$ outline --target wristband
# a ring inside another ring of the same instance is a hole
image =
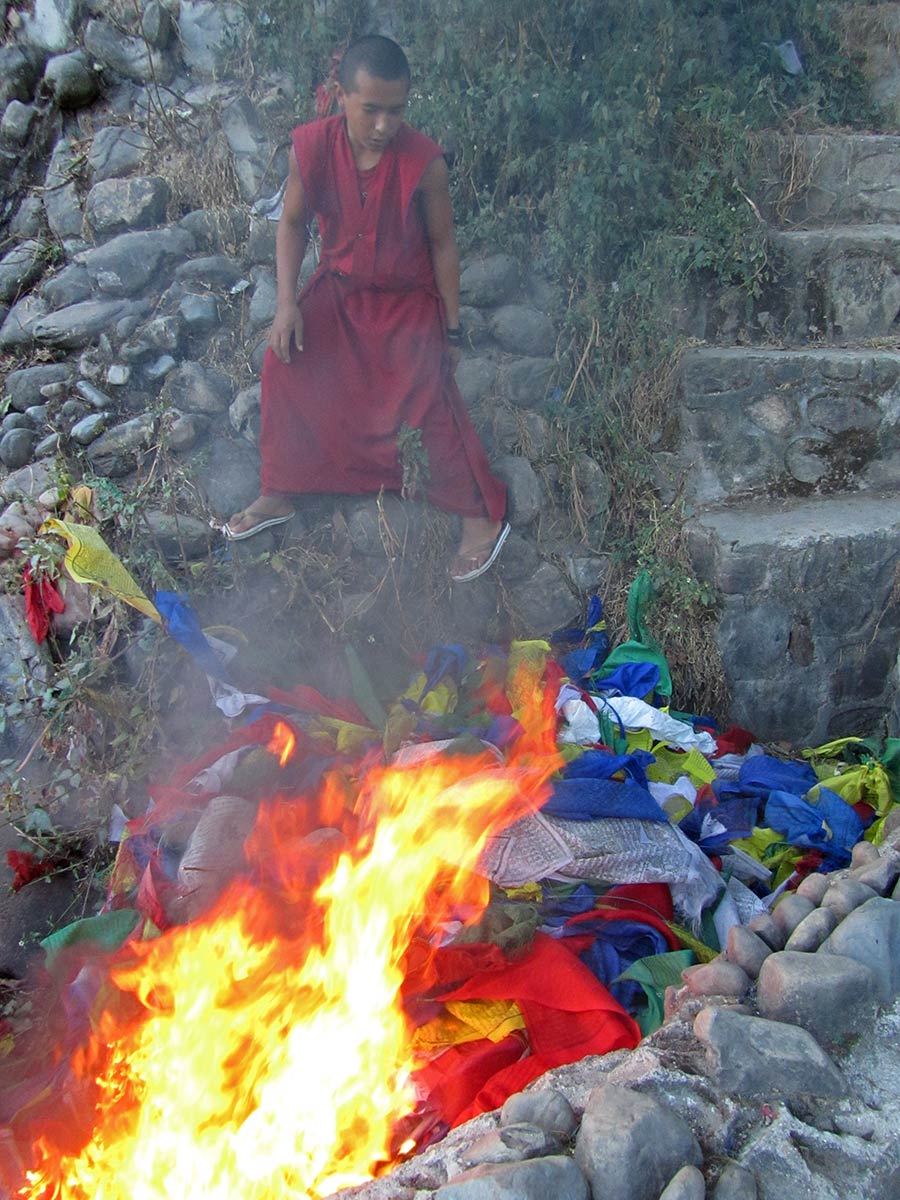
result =
[[[448,343],[452,346],[461,346],[463,342],[464,328],[460,325],[454,328],[448,328],[446,331],[446,336]]]

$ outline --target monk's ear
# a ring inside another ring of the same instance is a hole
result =
[[[345,107],[346,94],[339,83],[335,82],[334,87],[334,91],[335,97],[341,110],[344,111]]]

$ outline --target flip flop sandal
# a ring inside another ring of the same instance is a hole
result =
[[[293,511],[289,514],[265,518],[245,530],[236,533],[232,531],[228,523],[222,526],[222,534],[227,540],[234,541],[244,540],[257,534],[266,529],[281,525],[289,521],[296,515]]]
[[[477,548],[471,553],[464,557],[469,558],[474,558],[484,549],[490,548],[489,556],[479,567],[460,575],[450,575],[452,582],[457,583],[468,582],[478,578],[487,572],[497,559],[507,538],[512,530],[509,522],[504,522],[498,535],[493,544],[486,544]]]

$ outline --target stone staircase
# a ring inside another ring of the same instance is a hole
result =
[[[694,510],[689,532],[697,575],[715,584],[722,598],[719,641],[732,698],[731,717],[764,738],[811,744],[844,734],[897,733],[900,725],[900,187],[900,135],[835,132],[769,140],[764,151],[780,177],[760,206],[771,224],[770,257],[776,282],[743,339],[777,341],[777,345],[710,345],[688,351],[683,359],[679,446],[671,465],[686,478],[686,495]],[[878,85],[894,63],[873,52],[870,59],[872,85],[891,122],[898,122],[898,96]],[[879,15],[900,25],[900,4],[878,5]],[[852,28],[854,10],[844,10],[841,20]],[[870,24],[872,8],[860,10]]]

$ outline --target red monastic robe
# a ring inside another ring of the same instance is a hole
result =
[[[442,153],[436,142],[403,125],[372,171],[358,172],[342,114],[295,128],[293,142],[309,212],[317,215],[323,244],[320,265],[299,296],[304,323],[304,351],[293,348],[287,365],[268,348],[262,373],[262,483],[264,493],[369,493],[402,488],[402,470],[396,441],[402,425],[421,430],[430,476],[424,492],[433,504],[461,516],[503,518],[506,487],[491,474],[484,451],[466,411],[448,362],[443,308],[436,286],[425,226],[415,194],[425,169]]]

